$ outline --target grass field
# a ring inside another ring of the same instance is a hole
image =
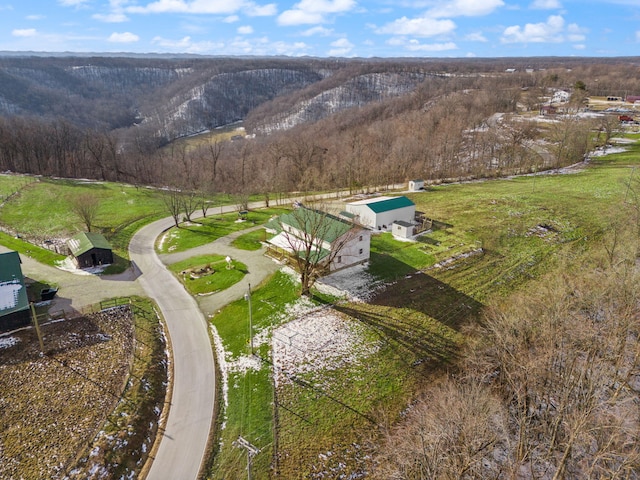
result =
[[[634,169],[640,164],[640,146],[636,144],[625,152],[595,159],[583,170],[554,175],[540,175],[434,187],[425,192],[410,195],[419,210],[447,225],[412,243],[396,241],[389,234],[374,235],[369,273],[392,283],[370,303],[340,303],[331,310],[359,333],[360,345],[366,353],[352,362],[341,362],[298,375],[275,387],[268,379],[272,352],[264,341],[258,349],[262,362],[258,370],[236,369],[230,374],[229,401],[222,446],[210,478],[240,477],[246,470],[246,451],[231,445],[240,434],[263,450],[254,458],[254,478],[269,478],[269,467],[274,466],[283,478],[357,477],[367,470],[368,440],[380,423],[394,420],[411,400],[414,393],[456,362],[458,353],[465,340],[464,327],[475,320],[484,307],[517,290],[528,288],[529,281],[549,272],[562,271],[573,262],[601,261],[589,255],[593,248],[609,241],[618,212],[640,207],[640,177]],[[247,349],[248,326],[246,301],[222,310],[213,320],[229,358],[237,360]],[[291,310],[296,286],[282,283],[276,288],[270,283],[263,288],[281,293],[270,300],[276,309],[253,310],[253,321],[262,327],[285,322],[279,312]],[[252,403],[268,402],[271,395],[274,399],[269,406]],[[329,343],[336,341],[334,336],[327,337]],[[263,295],[260,288],[253,295]]]
[[[183,251],[211,242],[217,239],[235,232],[246,229],[254,225],[261,225],[267,222],[271,217],[279,215],[287,210],[280,208],[267,208],[248,212],[243,218],[239,218],[238,213],[211,215],[188,224],[183,224],[179,228],[173,227],[164,233],[158,241],[157,248],[158,253],[171,253]],[[243,240],[256,237],[244,237],[239,242],[246,242],[245,246],[250,245],[249,249],[255,249],[255,240]]]
[[[35,332],[31,329],[21,330],[0,338],[0,388],[4,405],[0,412],[0,478],[89,478],[89,472],[99,470],[113,479],[139,471],[155,437],[159,412],[163,407],[167,376],[164,340],[157,316],[150,301],[135,299],[133,316],[129,310],[113,309],[82,317],[41,325],[46,353],[41,355]]]

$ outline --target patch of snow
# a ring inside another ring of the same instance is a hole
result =
[[[228,406],[228,367],[225,356],[225,351],[220,337],[214,325],[210,324],[210,329],[214,340],[214,344],[217,356],[218,368],[220,369],[222,380],[222,387],[223,407],[225,411]]]
[[[19,291],[23,288],[19,280],[15,279],[10,281],[0,282],[0,310],[7,310],[15,308],[18,304]]]
[[[317,281],[315,287],[322,293],[338,297],[343,297],[352,302],[365,302],[371,299],[375,293],[384,287],[383,283],[377,280],[367,271],[368,266],[364,265],[358,265],[331,274],[322,278]]]
[[[289,381],[292,376],[316,371],[336,369],[347,364],[355,363],[371,354],[371,346],[363,343],[357,324],[346,321],[330,308],[323,308],[276,328],[273,333],[272,345],[275,382],[280,383]]]
[[[0,349],[4,349],[9,348],[17,344],[20,340],[19,338],[15,337],[0,337]]]

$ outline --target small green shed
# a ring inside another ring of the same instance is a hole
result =
[[[75,260],[79,268],[89,268],[97,266],[113,264],[113,254],[111,246],[104,236],[98,233],[90,232],[81,232],[70,239],[67,243],[71,253]]]
[[[0,331],[6,331],[26,325],[30,322],[30,318],[29,303],[23,274],[21,268],[21,261],[18,252],[12,251],[0,254]]]

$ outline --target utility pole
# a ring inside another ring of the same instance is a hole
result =
[[[241,448],[245,448],[247,451],[247,466],[248,480],[251,480],[251,474],[252,458],[260,452],[260,450],[249,442],[240,435],[237,440],[233,442],[234,446]]]
[[[244,297],[247,302],[248,300],[249,316],[249,336],[250,350],[252,356],[254,353],[253,339],[252,322],[252,315],[251,292],[251,287],[249,282],[248,289],[247,293],[245,293]]]
[[[41,352],[44,352],[43,337],[40,329],[34,304],[32,301],[30,304],[30,306],[33,320],[36,331],[38,338]]]

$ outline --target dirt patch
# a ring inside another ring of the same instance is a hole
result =
[[[41,355],[35,330],[29,328],[3,336],[0,350],[0,478],[64,478],[66,472],[75,462],[77,456],[95,436],[118,401],[128,374],[133,351],[133,328],[132,315],[129,308],[118,308],[87,316],[42,325],[45,352]]]

